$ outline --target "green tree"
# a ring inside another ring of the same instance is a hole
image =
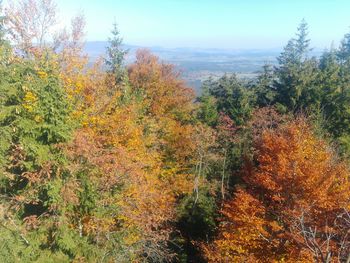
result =
[[[238,126],[242,125],[250,118],[253,108],[255,102],[255,98],[252,90],[246,87],[241,81],[237,79],[236,75],[225,75],[216,81],[212,80],[208,83],[209,89],[210,94],[217,100],[217,111],[222,112],[228,115],[234,122]]]
[[[337,53],[337,56],[341,63],[343,64],[349,61],[350,55],[350,33],[348,33],[344,35],[344,37],[341,42],[340,47]]]
[[[59,78],[59,71],[50,58],[51,54],[47,53],[35,61],[12,56],[6,53],[1,56],[1,61],[7,61],[6,65],[0,64],[0,136],[0,192],[2,196],[0,207],[5,209],[0,220],[0,229],[2,240],[6,242],[6,237],[10,232],[14,237],[8,247],[0,252],[0,258],[9,254],[13,257],[13,263],[17,260],[28,262],[54,262],[61,261],[66,262],[78,255],[82,250],[87,251],[92,249],[83,249],[87,244],[84,239],[79,239],[78,231],[69,228],[69,211],[73,211],[72,204],[64,200],[70,197],[63,194],[70,177],[66,164],[67,160],[61,146],[70,140],[74,125],[70,117],[71,106],[64,89]]]
[[[263,70],[262,72],[258,77],[256,84],[254,86],[254,91],[256,95],[256,102],[257,106],[262,107],[269,106],[273,104],[276,96],[276,91],[274,85],[273,87],[274,79],[274,73],[273,69],[271,65],[267,64],[263,66]]]
[[[297,30],[296,38],[291,39],[286,46],[281,54],[277,59],[278,61],[278,65],[275,70],[276,74],[275,88],[277,92],[276,101],[279,107],[283,111],[290,111],[295,112],[309,108],[318,109],[320,97],[319,91],[314,83],[317,76],[317,62],[315,58],[310,59],[308,57],[310,49],[309,46],[310,41],[307,37],[308,32],[306,22],[303,20]]]
[[[123,65],[125,57],[128,52],[128,51],[122,48],[123,41],[116,23],[114,23],[113,28],[111,32],[112,36],[109,40],[109,45],[107,48],[107,57],[105,61],[106,64],[108,68],[109,73],[110,73],[114,74],[116,83],[118,84],[122,83],[125,79],[126,77],[125,66]]]
[[[203,83],[202,88],[202,93],[200,97],[196,100],[200,103],[199,106],[197,117],[200,120],[210,126],[215,126],[217,123],[219,116],[217,109],[216,101],[215,97],[210,94],[210,89],[209,91],[211,81],[213,80],[208,80]]]

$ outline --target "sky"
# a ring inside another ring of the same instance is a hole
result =
[[[68,25],[69,18],[80,12],[84,14],[87,22],[86,31],[86,40],[91,41],[102,41],[108,39],[113,22],[116,21],[125,43],[134,45],[147,46],[238,49],[270,49],[282,47],[295,33],[298,25],[303,18],[309,23],[309,29],[312,46],[316,48],[329,48],[332,44],[337,45],[346,32],[350,32],[350,0],[56,0],[62,18],[61,23]]]

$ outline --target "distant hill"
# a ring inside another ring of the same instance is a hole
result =
[[[282,49],[250,50],[203,49],[204,48],[174,48],[152,47],[146,47],[163,60],[176,65],[182,74],[182,76],[187,82],[191,86],[198,92],[202,81],[211,77],[219,77],[226,73],[236,73],[238,77],[250,79],[256,77],[263,65],[267,63],[272,65],[276,63],[276,58],[280,53]],[[86,42],[85,50],[89,55],[92,61],[105,53],[108,42],[100,41]],[[129,49],[129,53],[126,59],[127,63],[133,62],[135,58],[135,54],[136,50],[144,47],[129,45],[125,45],[125,49]],[[318,56],[320,51],[316,50],[312,54]]]

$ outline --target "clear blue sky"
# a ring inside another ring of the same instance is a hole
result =
[[[287,40],[293,36],[300,21],[305,18],[309,25],[310,37],[314,47],[325,48],[330,46],[333,40],[336,46],[344,34],[350,31],[350,0],[57,0],[60,13],[66,19],[80,11],[84,12],[87,22],[87,40],[104,40],[108,38],[112,22],[116,20],[126,43],[147,46],[183,47],[242,48],[274,48],[284,46]]]

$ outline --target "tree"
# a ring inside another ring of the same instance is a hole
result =
[[[0,2],[0,44],[2,44],[4,40],[5,34],[5,30],[4,25],[5,21],[5,17],[3,13],[3,5],[1,0]]]
[[[335,137],[340,136],[345,130],[340,126],[345,123],[342,118],[340,114],[345,114],[344,108],[340,109],[344,104],[340,102],[344,99],[344,95],[341,90],[341,79],[340,77],[341,65],[338,63],[335,50],[331,50],[324,52],[320,60],[320,66],[319,64],[320,72],[318,82],[318,84],[322,90],[322,103],[321,101],[323,116],[324,114],[326,129]]]
[[[259,108],[260,107],[264,107],[272,105],[274,103],[276,95],[276,91],[273,85],[275,76],[271,65],[267,64],[263,66],[263,72],[258,77],[257,82],[254,86],[254,93],[256,93],[256,102]]]
[[[9,231],[18,237],[13,240],[15,247],[8,247],[6,251],[15,258],[30,261],[47,259],[51,256],[57,260],[68,260],[80,255],[81,250],[77,246],[84,247],[87,243],[83,244],[85,240],[79,240],[77,232],[68,228],[69,216],[73,204],[67,201],[73,195],[66,195],[64,190],[72,182],[66,164],[67,160],[61,146],[70,140],[75,125],[70,116],[71,107],[59,76],[57,65],[50,57],[54,54],[46,53],[42,58],[35,61],[14,56],[0,59],[10,62],[6,65],[1,64],[0,70],[2,77],[0,83],[1,88],[0,103],[0,128],[1,138],[0,161],[1,193],[4,199],[1,205],[5,210],[1,223],[1,231],[5,233]],[[21,242],[25,242],[24,248]]]
[[[319,261],[323,263],[336,262],[350,262],[350,240],[349,236],[350,226],[349,222],[350,215],[348,210],[344,209],[343,211],[338,211],[338,213],[332,221],[326,223],[324,228],[320,229],[311,222],[305,222],[305,217],[309,216],[307,211],[301,213],[301,214],[296,220],[295,226],[293,227],[293,231],[296,231],[303,239],[301,243],[312,255],[315,261]]]
[[[298,28],[297,37],[290,40],[279,57],[277,58],[279,65],[275,68],[276,76],[276,80],[274,85],[277,93],[276,100],[277,104],[279,104],[279,108],[284,111],[288,110],[294,112],[311,108],[316,111],[319,107],[319,89],[314,85],[317,73],[317,64],[315,59],[309,59],[308,54],[310,50],[309,45],[310,40],[307,37],[307,23],[303,20]]]
[[[349,62],[350,54],[350,34],[348,33],[346,34],[345,34],[341,42],[339,50],[337,53],[337,56],[340,61],[342,64],[348,62]]]
[[[323,125],[328,133],[330,134],[334,142],[340,146],[339,149],[342,154],[348,155],[350,142],[349,133],[349,122],[347,121],[349,118],[349,106],[350,95],[348,85],[350,77],[348,73],[348,67],[346,62],[345,56],[339,57],[339,50],[332,49],[324,52],[319,61],[319,72],[317,80],[317,85],[321,92],[321,107],[323,119]],[[340,50],[345,50],[345,47],[341,47]],[[346,42],[344,39],[342,46]]]
[[[308,32],[308,26],[305,20],[303,19],[297,29],[297,37],[295,40],[295,46],[297,54],[297,58],[300,62],[303,59],[307,58],[308,53],[310,50],[309,46],[310,44],[310,39],[307,38]]]
[[[93,107],[94,94],[99,87],[100,89],[100,96],[104,96],[102,89],[105,85],[101,85],[102,78],[104,82],[105,74],[101,69],[102,62],[98,60],[90,66],[88,57],[84,52],[84,40],[85,18],[81,13],[71,20],[71,25],[70,30],[63,30],[57,38],[55,42],[53,50],[56,54],[55,58],[58,65],[59,63],[60,77],[64,84],[65,90],[71,103],[74,104],[74,109],[72,115],[81,122],[86,121],[87,113],[86,109]]]
[[[217,239],[211,244],[203,247],[209,262],[242,261],[267,262],[273,260],[290,262],[320,260],[314,254],[310,253],[307,242],[300,231],[295,230],[297,220],[302,214],[305,224],[316,228],[324,233],[341,212],[349,205],[347,197],[350,191],[349,172],[345,163],[336,159],[335,154],[323,140],[316,137],[304,119],[299,119],[280,125],[276,128],[263,130],[255,142],[255,156],[252,162],[248,162],[242,172],[245,183],[235,194],[234,198],[226,202],[222,211],[223,217]],[[340,243],[332,243],[329,248],[334,256],[339,248]],[[316,236],[319,242],[325,242],[327,235]],[[336,232],[336,228],[332,228],[334,235],[342,235],[342,232]]]
[[[118,88],[112,93],[107,92],[115,86],[115,82],[110,80],[110,75],[97,72],[99,76],[105,77],[102,81],[93,74],[91,86],[91,98],[81,96],[83,101],[87,99],[90,106],[83,109],[84,121],[75,134],[74,142],[67,148],[72,165],[71,173],[75,175],[78,187],[81,191],[75,213],[71,216],[75,226],[80,232],[106,251],[106,258],[117,261],[148,260],[154,262],[169,260],[174,256],[169,249],[169,242],[176,217],[176,203],[178,197],[190,193],[193,187],[192,171],[196,154],[196,145],[193,141],[195,130],[192,120],[194,107],[192,93],[178,77],[173,66],[159,62],[158,58],[146,52],[138,52],[136,62],[129,67],[130,91],[128,100],[120,99],[125,95]],[[86,90],[80,90],[84,94]]]
[[[336,53],[339,65],[340,64],[338,84],[337,86],[337,97],[333,99],[333,105],[336,109],[332,112],[332,117],[337,119],[334,124],[334,127],[330,127],[331,132],[334,134],[341,146],[344,153],[348,154],[350,150],[350,138],[348,133],[349,127],[348,129],[349,122],[347,121],[349,117],[348,115],[349,111],[348,106],[350,92],[349,94],[350,73],[349,75],[350,61],[350,35],[349,33],[344,36],[341,42],[339,49]],[[333,123],[328,123],[331,125]]]
[[[9,32],[12,41],[23,51],[28,54],[33,52],[36,48],[40,49],[48,45],[53,33],[52,30],[53,26],[57,23],[56,9],[56,5],[53,0],[21,0],[19,1],[10,1],[8,6],[5,10],[6,18],[6,26]]]
[[[254,98],[251,90],[245,87],[242,82],[239,81],[235,75],[227,76],[229,75],[225,75],[216,81],[212,80],[205,85],[208,85],[210,94],[217,100],[217,111],[222,112],[228,115],[234,122],[238,126],[242,125],[249,119],[252,112],[254,102]]]
[[[199,103],[198,114],[198,119],[210,126],[214,127],[217,123],[219,115],[217,109],[217,102],[214,96],[210,95],[210,90],[209,92],[210,83],[213,82],[209,80],[209,81],[203,83],[202,88],[201,86],[202,92],[201,96],[197,99]],[[209,86],[206,85],[209,84]]]
[[[224,190],[222,177],[227,177],[227,186],[224,188],[229,188],[234,184],[234,180],[230,180],[231,174],[240,169],[242,162],[242,155],[249,149],[249,133],[247,125],[252,115],[256,102],[256,98],[254,92],[254,88],[240,80],[234,75],[225,75],[217,80],[210,80],[204,85],[207,85],[211,96],[215,99],[216,110],[219,114],[219,118],[216,122],[216,127],[215,127],[220,138],[219,142],[223,156],[224,163],[220,164],[221,168],[217,167],[217,169],[223,171],[220,173],[221,189]],[[231,127],[234,131],[229,135],[226,128]]]
[[[109,40],[109,45],[107,48],[107,57],[105,61],[106,64],[110,73],[114,75],[115,80],[116,84],[119,84],[125,81],[126,74],[125,70],[125,66],[123,65],[126,54],[127,55],[128,51],[124,49],[123,49],[122,45],[123,43],[123,39],[121,38],[119,30],[116,23],[114,23],[113,28],[111,32],[112,36]]]

